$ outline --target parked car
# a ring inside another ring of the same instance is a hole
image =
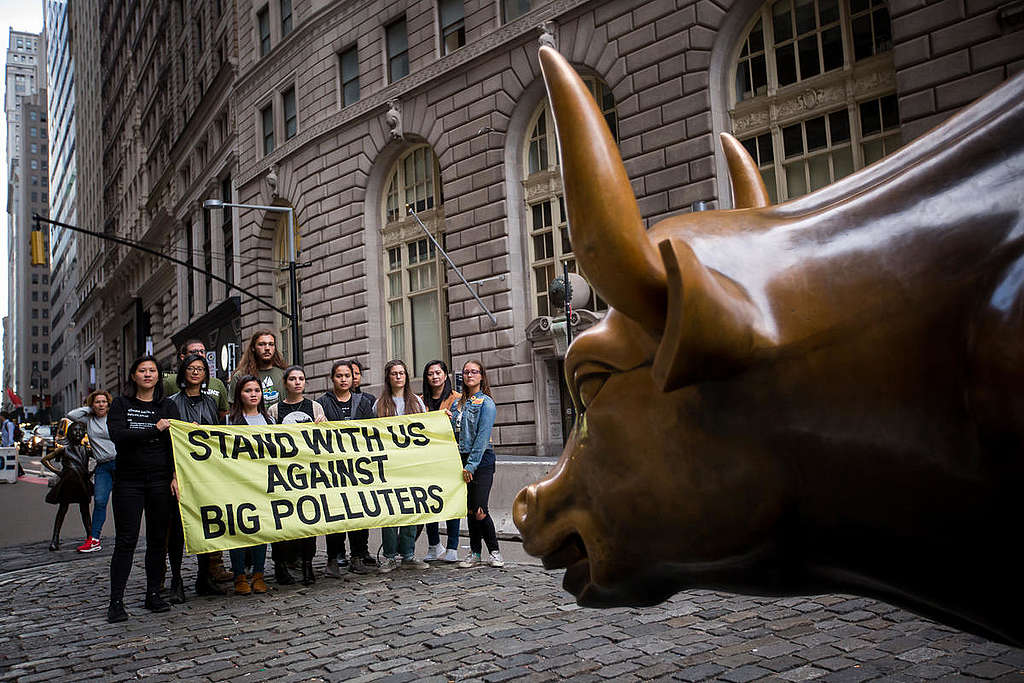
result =
[[[50,425],[37,425],[32,432],[32,436],[28,445],[28,455],[33,456],[41,456],[54,449],[54,440]]]

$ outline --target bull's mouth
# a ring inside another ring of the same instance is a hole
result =
[[[581,536],[577,533],[570,533],[559,547],[553,551],[542,556],[542,562],[545,569],[554,570],[565,568],[566,572],[563,579],[563,588],[579,599],[591,582],[591,575],[590,562]]]

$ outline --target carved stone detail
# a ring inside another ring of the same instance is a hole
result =
[[[557,50],[557,24],[553,21],[550,20],[543,23],[538,27],[541,33],[538,39],[539,46],[547,46],[553,49]]]
[[[388,109],[385,115],[385,122],[391,141],[403,140],[404,136],[402,119],[401,104],[400,100],[393,99],[388,102]]]

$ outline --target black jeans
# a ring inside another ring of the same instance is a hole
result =
[[[169,521],[167,546],[173,580],[181,580],[181,572],[184,553],[184,543],[183,526],[178,503],[171,494],[168,516]]]
[[[145,563],[148,594],[158,589],[164,565],[166,542],[172,496],[170,489],[170,478],[169,474],[134,473],[118,470],[115,475],[112,503],[115,526],[115,546],[111,559],[110,577],[111,585],[111,601],[122,600],[131,569],[133,556],[138,540],[143,512],[146,519],[146,548]]]
[[[345,554],[345,538],[347,534],[350,548],[351,558],[369,557],[368,541],[369,537],[369,529],[363,529],[346,532],[335,533],[326,535],[327,553],[328,559],[335,559]]]
[[[473,480],[467,484],[468,494],[468,525],[471,553],[481,554],[482,541],[486,544],[489,551],[494,552],[498,550],[498,543],[493,521],[488,511],[488,501],[496,466],[492,465],[478,467],[473,474]],[[478,509],[482,509],[485,516],[481,521],[477,519],[476,513]]]

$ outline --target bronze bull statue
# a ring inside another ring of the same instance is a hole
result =
[[[579,417],[558,463],[544,479],[518,493],[513,512],[527,549],[551,569],[566,568],[564,586],[584,606],[650,605],[686,588],[709,588],[764,595],[846,592],[876,597],[973,632],[1020,646],[1024,641],[1022,568],[1012,556],[1021,541],[1024,471],[1024,76],[1017,77],[935,130],[884,160],[815,193],[772,207],[751,157],[733,137],[722,135],[737,209],[673,216],[645,231],[618,149],[583,82],[556,51],[542,47],[540,58],[561,146],[564,187],[575,254],[594,287],[612,307],[603,321],[574,340],[564,367]]]

